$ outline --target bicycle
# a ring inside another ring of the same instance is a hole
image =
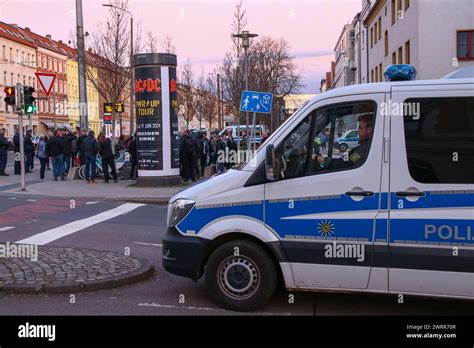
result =
[[[120,180],[124,180],[124,175],[122,169],[130,167],[130,155],[125,149],[119,152],[118,156],[114,158],[114,162],[116,167],[117,179]],[[102,160],[101,156],[97,153],[96,162],[96,177],[104,178],[104,174],[102,164]],[[86,174],[85,170],[86,164],[79,166],[78,173],[79,177],[83,180],[86,180]],[[111,171],[109,167],[109,173],[111,177]]]

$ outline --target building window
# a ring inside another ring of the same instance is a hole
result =
[[[11,85],[14,85],[14,73],[11,73]]]
[[[371,82],[374,82],[374,71],[372,68],[371,73]]]
[[[457,31],[457,58],[461,60],[474,60],[474,29],[469,31]]]
[[[370,30],[370,44],[371,48],[373,47],[374,33],[374,29],[373,26]]]
[[[403,64],[402,57],[403,52],[402,51],[402,47],[399,47],[398,52],[398,64]]]
[[[405,44],[405,64],[410,64],[410,41],[407,41]]]
[[[384,51],[386,57],[388,54],[388,31],[386,30],[384,34]]]
[[[378,79],[378,66],[376,66],[375,69],[375,74],[374,72],[375,78],[375,82],[379,82]]]
[[[4,60],[8,59],[6,57],[6,47],[4,44],[2,47],[2,55]]]
[[[396,64],[396,52],[393,52],[392,55],[392,64]]]
[[[10,61],[13,61],[13,48],[10,47]]]
[[[377,35],[378,29],[378,24],[379,23],[375,22],[374,27],[374,44],[378,43],[377,42],[377,41],[378,33]]]
[[[392,26],[396,21],[396,13],[395,0],[392,0],[391,7],[392,22]]]
[[[407,10],[410,5],[410,0],[405,0],[405,12]]]
[[[383,80],[382,76],[383,78],[383,74],[382,65],[380,62],[379,67],[379,82],[382,82]]]
[[[7,73],[5,70],[3,75],[4,79],[3,77],[4,83],[5,87],[7,84]]]
[[[378,22],[378,40],[381,40],[381,34],[382,30],[381,17],[379,17]]]
[[[385,6],[385,14],[383,15],[387,16],[387,6]]]
[[[402,5],[402,0],[398,0],[398,15],[401,16],[403,10]]]

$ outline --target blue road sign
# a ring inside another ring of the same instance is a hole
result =
[[[241,101],[240,107],[240,111],[254,112],[261,113],[271,113],[272,101],[272,93],[259,92],[251,91],[243,91]]]

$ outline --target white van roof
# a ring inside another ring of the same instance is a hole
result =
[[[381,93],[387,93],[391,91],[393,87],[402,87],[427,86],[431,85],[434,86],[460,84],[467,84],[474,85],[474,78],[456,78],[450,79],[420,80],[403,81],[389,82],[367,83],[353,85],[332,89],[324,92],[312,98],[308,104],[312,104],[317,101],[323,99],[340,97],[350,95]]]

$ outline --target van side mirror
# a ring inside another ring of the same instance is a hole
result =
[[[268,144],[265,149],[266,151],[265,167],[265,171],[266,179],[269,181],[276,181],[278,178],[278,174],[279,170],[278,161],[275,157],[275,149],[273,144]]]

